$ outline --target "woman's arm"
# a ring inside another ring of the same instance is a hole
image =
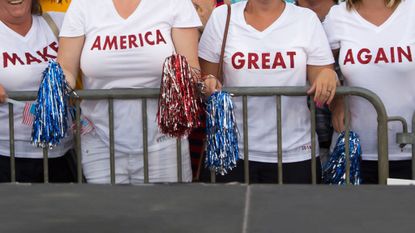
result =
[[[201,67],[201,73],[204,80],[205,90],[204,89],[206,96],[210,96],[214,91],[219,89],[223,86],[222,85],[216,77],[218,74],[219,65],[220,64],[216,63],[209,62],[201,58],[199,58],[200,63]]]
[[[200,67],[198,59],[198,46],[199,32],[197,28],[173,28],[172,31],[172,37],[176,52],[181,55],[185,56],[190,66],[197,69],[200,69]]]
[[[341,132],[345,130],[344,118],[345,114],[344,104],[344,100],[343,96],[336,96],[333,100],[329,106],[329,108],[332,114],[332,123],[333,127],[337,132]],[[335,49],[337,50],[333,50],[333,54],[336,61],[338,60],[339,53],[339,49]]]
[[[310,83],[312,87],[308,90],[308,94],[314,94],[314,100],[319,107],[326,103],[330,104],[334,97],[336,88],[338,84],[337,79],[337,75],[334,70],[332,65],[321,66],[317,66],[307,65],[307,76]]]
[[[66,77],[67,83],[73,88],[75,88],[77,78],[80,65],[80,58],[85,39],[85,36],[78,37],[61,37],[59,41],[59,46],[58,57],[57,59],[63,70]]]
[[[218,68],[218,64],[208,62],[202,59],[198,59],[198,43],[199,33],[196,28],[189,28],[185,29],[179,28],[173,28],[172,33],[173,40],[175,47],[177,53],[186,57],[188,61],[190,66],[196,69],[200,69],[201,73],[200,77],[207,77],[206,79],[202,78],[201,82],[203,79],[206,86],[206,88],[204,91],[207,96],[220,86],[218,81],[214,78],[210,78],[206,75],[212,74],[216,76]]]
[[[7,94],[3,86],[0,84],[0,103],[4,103],[6,101],[7,95]]]

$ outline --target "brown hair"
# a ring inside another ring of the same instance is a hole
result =
[[[363,0],[346,0],[347,6],[347,7],[349,10],[354,8]],[[396,7],[402,0],[383,0],[385,1],[385,5],[390,8]]]
[[[32,13],[34,15],[42,15],[42,11],[41,4],[40,6],[39,0],[32,0],[31,14]]]

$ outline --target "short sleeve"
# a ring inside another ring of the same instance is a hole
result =
[[[306,49],[307,57],[307,65],[314,65],[319,66],[333,64],[334,60],[333,55],[331,50],[325,33],[323,27],[320,22],[317,16],[314,13],[313,16],[310,20],[311,25],[310,27],[311,31],[309,32],[311,35],[310,40]]]
[[[85,0],[72,0],[66,13],[61,30],[60,35],[60,37],[76,37],[81,36],[86,34],[85,25],[86,24],[85,19],[85,12],[86,10],[84,4],[83,4]]]
[[[171,6],[173,7],[173,12],[175,12],[174,19],[171,27],[178,28],[202,27],[202,24],[194,6],[191,0],[176,0],[171,2],[175,3]]]
[[[335,7],[332,7],[325,19],[323,23],[323,26],[327,36],[330,46],[332,50],[335,50],[340,48],[340,42],[338,38],[338,33],[335,31],[337,30],[335,14],[334,12],[337,6],[333,6]]]
[[[207,61],[214,63],[219,63],[224,30],[226,21],[227,11],[224,5],[214,10],[205,27],[201,38],[199,44],[199,57]]]

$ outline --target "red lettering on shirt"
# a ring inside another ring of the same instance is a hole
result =
[[[407,50],[406,53],[402,47],[399,47],[397,48],[398,58],[399,63],[401,63],[403,59],[402,55],[405,56],[406,59],[410,62],[414,61],[413,60],[411,49],[411,47],[409,46],[407,46]]]
[[[143,37],[141,33],[138,35],[140,43],[140,47],[143,47],[144,45]]]
[[[159,44],[163,42],[165,44],[167,44],[160,30],[157,30],[156,33],[156,38],[157,42],[155,43]]]
[[[144,39],[145,37],[145,42],[150,45],[154,45],[155,44],[154,40],[150,40],[151,38],[149,37],[153,35],[152,34],[151,32],[146,32],[148,33],[145,33]]]
[[[138,46],[136,43],[137,37],[134,35],[130,35],[128,36],[128,40],[129,46],[127,47],[132,48],[137,48]]]
[[[271,55],[271,53],[267,52],[261,53],[249,52],[245,54],[241,52],[236,52],[232,55],[231,59],[232,65],[235,69],[240,69],[244,68],[249,69],[265,69],[263,70],[272,69],[276,69],[280,68],[283,69],[287,69],[287,63],[289,63],[289,68],[295,68],[295,61],[296,51],[289,51],[284,53],[280,52],[275,52],[277,53]]]
[[[381,48],[379,49],[374,62],[376,64],[380,62],[381,61],[383,61],[385,63],[389,63],[388,59],[385,52],[383,48]]]
[[[30,54],[31,53],[26,52],[25,54],[26,60],[26,64],[29,65],[34,62],[38,63],[38,64],[43,62]]]
[[[49,54],[49,46],[45,47],[44,47],[42,51],[38,51],[36,52],[45,62],[49,60],[50,59],[56,59],[57,57],[57,56],[53,54]],[[55,53],[56,55],[56,52]]]
[[[11,56],[6,52],[4,52],[3,55],[3,68],[7,68],[9,64],[9,60],[13,65],[16,65],[17,60],[21,65],[24,65],[24,63],[21,59],[16,53],[12,53],[12,56]]]
[[[272,69],[276,69],[278,67],[282,67],[280,68],[286,69],[286,64],[283,57],[282,56],[281,52],[277,52],[275,55],[274,62],[272,68]]]
[[[346,65],[349,61],[351,64],[355,64],[355,62],[353,57],[353,53],[352,49],[349,49],[346,53],[344,61],[344,65]]]
[[[242,52],[237,52],[233,54],[232,59],[232,64],[235,69],[241,69],[243,68],[245,64],[244,55]],[[237,58],[240,57],[239,59]]]
[[[263,53],[262,56],[262,69],[270,69],[270,53]]]
[[[294,51],[290,52],[287,52],[287,54],[290,58],[290,68],[294,68],[295,66],[295,62],[294,64],[295,59],[294,58],[296,54],[296,52]]]
[[[5,68],[19,64],[22,65],[31,65],[32,63],[36,63],[38,64],[44,62],[46,62],[51,59],[56,59],[56,53],[58,49],[56,40],[50,44],[42,49],[37,51],[25,52],[21,54],[13,53],[3,52],[3,68]]]
[[[391,59],[391,63],[395,63],[395,48],[393,47],[390,48]]]
[[[362,64],[366,64],[370,63],[370,62],[372,58],[371,51],[369,49],[365,48],[363,49],[362,49],[358,52],[357,56],[357,60]]]
[[[405,47],[401,47],[379,48],[371,50],[367,48],[362,48],[354,52],[351,48],[346,52],[344,60],[344,65],[351,64],[355,64],[355,58],[358,63],[365,65],[366,64],[372,63],[376,64],[383,63],[385,64],[394,63],[413,62],[414,58],[410,45]],[[356,57],[353,55],[356,54]]]
[[[258,54],[254,53],[248,53],[248,69],[252,69],[253,66],[255,70],[256,69],[259,69],[259,67],[257,63],[259,59],[259,58]]]
[[[58,50],[58,43],[55,41],[53,42],[48,46],[55,51],[57,54]]]
[[[103,50],[107,50],[108,47],[108,50],[112,50],[114,48],[116,51],[118,48],[117,41],[117,37],[115,36],[114,35],[111,39],[110,36],[106,36],[105,38],[104,47],[103,45]]]
[[[147,46],[145,45],[153,46],[161,44],[167,44],[167,43],[160,29],[155,31],[150,31],[143,33],[136,34],[115,36],[111,35],[106,35],[105,37],[97,36],[93,42],[90,50],[122,50],[135,48],[142,47]]]
[[[92,51],[92,50],[96,49],[101,50],[101,37],[99,36],[97,36],[90,50]]]
[[[127,45],[126,47],[127,41],[127,36],[120,36],[120,49],[127,49]]]

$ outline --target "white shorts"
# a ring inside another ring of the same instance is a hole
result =
[[[88,183],[103,184],[110,184],[110,170],[109,147],[93,132],[82,137],[82,159],[83,171]],[[177,158],[176,145],[157,151],[149,152],[149,182],[153,183],[174,182],[178,182],[177,171]],[[131,154],[115,151],[115,180],[117,184],[140,184],[144,183],[144,176],[143,153],[138,153]],[[192,173],[190,163],[189,147],[187,140],[182,140],[182,182],[191,182],[192,178]]]

